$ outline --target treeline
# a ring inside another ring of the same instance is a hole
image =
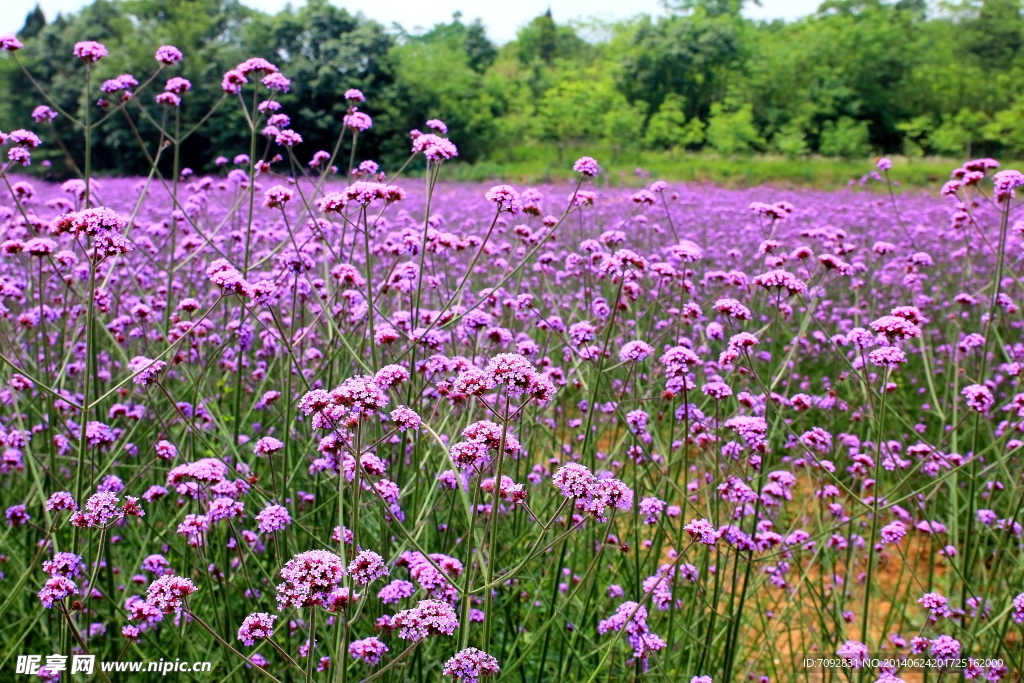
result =
[[[929,5],[923,0],[827,0],[815,15],[793,22],[755,22],[741,17],[742,0],[679,0],[667,17],[640,16],[617,24],[559,25],[546,13],[522,28],[513,42],[498,48],[479,22],[452,21],[416,35],[347,12],[321,0],[268,16],[234,0],[98,0],[78,13],[49,21],[37,10],[29,15],[19,37],[26,46],[17,56],[66,112],[82,112],[83,64],[69,57],[75,41],[99,40],[111,51],[95,68],[94,83],[128,72],[142,81],[154,66],[154,46],[173,43],[185,53],[185,61],[167,74],[190,78],[194,88],[181,99],[181,128],[189,130],[221,100],[221,75],[248,56],[273,60],[292,81],[292,90],[280,100],[305,142],[297,151],[302,158],[333,145],[348,107],[341,93],[359,87],[369,98],[363,109],[374,118],[374,127],[361,137],[359,156],[392,163],[408,155],[408,131],[432,117],[445,120],[466,162],[505,156],[524,146],[542,146],[560,157],[568,146],[600,141],[618,154],[640,147],[676,151],[704,149],[730,155],[767,151],[796,157],[809,154],[853,158],[882,153],[955,156],[1024,154],[1024,21],[1020,0],[987,0]],[[107,122],[96,134],[94,154],[101,168],[126,174],[149,168],[134,136],[150,142],[166,112],[152,101],[156,90],[140,97],[130,110],[135,129],[124,120]],[[207,169],[215,156],[249,151],[244,112],[234,103],[220,106],[187,147],[182,165]],[[10,55],[0,57],[0,130],[29,126],[31,110],[44,101]],[[80,137],[61,116],[54,123],[73,155],[81,155]],[[57,172],[60,153],[48,145]]]

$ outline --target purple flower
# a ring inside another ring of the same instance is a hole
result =
[[[411,582],[403,580],[394,580],[389,583],[378,592],[378,598],[385,604],[389,604],[396,603],[404,599],[412,596],[415,591],[415,586]]]
[[[713,525],[707,519],[697,519],[685,524],[684,529],[695,540],[703,544],[710,545],[714,545],[718,539],[717,533]]]
[[[268,208],[283,208],[287,202],[291,201],[293,197],[293,190],[280,185],[276,185],[265,191],[265,195],[263,205]]]
[[[445,663],[443,670],[443,676],[452,676],[454,680],[460,683],[477,683],[480,677],[498,674],[500,669],[496,658],[483,651],[476,648],[470,647],[458,652]]]
[[[254,453],[258,455],[271,455],[284,449],[285,448],[285,444],[276,438],[267,436],[259,439],[254,446]]]
[[[413,410],[405,406],[399,406],[390,413],[390,417],[400,432],[418,429],[422,423],[421,417]]]
[[[349,653],[355,660],[361,660],[370,666],[376,666],[380,661],[383,654],[389,651],[389,648],[380,640],[376,637],[369,637],[364,639],[352,641],[349,645]]]
[[[81,557],[73,553],[67,552],[59,552],[54,555],[52,559],[44,561],[42,565],[43,572],[44,571],[52,576],[61,576],[73,579],[80,575],[85,568],[85,562]]]
[[[989,388],[980,384],[975,384],[965,387],[961,392],[964,397],[968,407],[980,413],[986,412],[994,405],[995,401]]]
[[[297,554],[291,559],[280,572],[284,582],[277,586],[277,599],[280,609],[285,609],[290,606],[301,607],[316,605],[325,605],[331,594],[345,575],[345,568],[341,558],[334,554],[323,550],[313,550]]]
[[[345,127],[355,131],[364,132],[372,127],[372,120],[370,116],[362,112],[354,111],[343,117],[343,123]]]
[[[596,160],[588,156],[583,156],[574,163],[573,170],[585,176],[595,177],[599,174],[600,168]]]
[[[44,608],[51,609],[54,602],[58,602],[77,593],[79,588],[76,583],[65,576],[58,575],[56,576],[51,576],[46,582],[43,589],[37,594]]]
[[[98,42],[92,41],[82,41],[75,44],[72,51],[74,56],[89,64],[93,63],[108,55],[108,52],[105,46]]]
[[[46,502],[45,507],[48,511],[56,511],[65,510],[76,511],[78,506],[73,497],[69,492],[54,492]]]
[[[49,107],[45,105],[38,106],[32,111],[31,116],[37,123],[52,121],[59,115]]]
[[[562,493],[566,498],[588,498],[592,493],[597,479],[588,468],[577,463],[568,463],[555,472],[552,478],[552,482]]]
[[[446,635],[451,636],[459,625],[459,621],[453,608],[447,603],[436,600],[421,600],[415,608],[401,611],[392,618],[393,627],[399,629],[398,637],[404,640],[419,641],[433,635]]]
[[[837,649],[836,654],[841,658],[848,661],[855,668],[860,668],[866,665],[869,655],[868,647],[859,641],[847,640]]]
[[[273,637],[273,625],[278,616],[261,612],[257,612],[249,615],[245,618],[237,633],[237,639],[247,646],[253,646],[256,640],[268,639]]]
[[[886,525],[881,529],[880,536],[883,542],[888,543],[897,543],[907,534],[907,528],[905,524],[898,520]]]
[[[519,194],[515,189],[508,185],[499,185],[491,188],[485,195],[486,199],[497,204],[498,212],[506,212],[512,215],[520,214],[523,209]]]
[[[19,504],[7,508],[5,515],[9,526],[17,528],[27,523],[31,518],[24,505]]]
[[[292,520],[288,511],[284,506],[278,505],[269,505],[256,515],[256,519],[260,533],[272,533],[283,530],[289,526]]]
[[[955,639],[947,635],[941,635],[932,640],[929,650],[933,658],[941,661],[958,659],[961,652],[961,644]]]
[[[157,579],[152,582],[147,590],[146,603],[159,610],[163,614],[180,613],[184,606],[184,599],[196,591],[196,586],[189,579],[173,575],[168,575]]]
[[[426,127],[436,131],[441,134],[448,134],[448,128],[446,124],[442,121],[438,119],[430,119],[425,122]]]
[[[619,352],[619,358],[621,362],[641,362],[653,354],[654,350],[651,345],[639,340],[634,340],[623,345]]]
[[[422,153],[430,162],[439,163],[459,155],[456,146],[449,140],[433,134],[420,134],[414,138],[412,149],[413,153]]]
[[[16,37],[9,35],[0,36],[0,49],[10,52],[13,52],[23,48],[23,45]]]
[[[378,554],[369,550],[362,550],[352,561],[348,566],[348,572],[356,582],[362,585],[366,585],[377,579],[389,575],[389,570],[382,557]]]
[[[159,360],[152,360],[143,356],[136,356],[128,363],[129,370],[134,374],[133,382],[139,385],[148,385],[154,383],[158,375],[166,366],[166,362]]]
[[[159,62],[168,66],[174,65],[180,62],[184,58],[181,52],[178,48],[169,45],[165,45],[158,48],[155,53],[154,58]]]
[[[1016,623],[1020,624],[1024,623],[1024,591],[1015,597],[1012,602],[1013,611],[1012,612],[1012,617]]]
[[[640,501],[639,508],[639,512],[645,516],[644,523],[649,525],[657,523],[666,506],[666,502],[654,497],[645,497]]]

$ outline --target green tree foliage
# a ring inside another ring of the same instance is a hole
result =
[[[38,35],[46,25],[46,19],[41,7],[37,4],[33,10],[27,14],[23,27],[18,33],[18,37],[23,40],[28,40]]]
[[[751,105],[747,104],[734,108],[722,103],[716,103],[711,106],[711,113],[707,129],[707,142],[719,153],[727,155],[748,153],[764,148],[765,142],[759,135],[754,123]]]
[[[826,0],[814,15],[795,21],[756,22],[742,17],[743,0],[668,0],[664,17],[641,16],[624,22],[561,24],[549,10],[523,26],[512,43],[496,47],[479,21],[464,22],[461,15],[416,34],[388,28],[322,0],[270,15],[244,7],[239,0],[97,0],[77,13],[47,21],[39,7],[30,12],[20,34],[26,48],[17,55],[63,111],[79,117],[85,107],[82,63],[69,57],[74,42],[87,39],[106,42],[111,54],[94,69],[94,84],[127,71],[144,81],[156,66],[151,54],[160,43],[177,45],[187,59],[160,76],[182,75],[194,83],[178,112],[168,112],[154,104],[152,88],[127,107],[132,122],[117,114],[99,128],[94,140],[99,168],[124,173],[146,167],[136,134],[155,155],[158,136],[154,121],[178,115],[185,131],[216,106],[209,124],[199,129],[181,164],[206,169],[214,157],[248,151],[245,117],[236,102],[222,103],[220,76],[248,56],[273,60],[292,81],[292,91],[280,99],[305,141],[296,151],[301,160],[319,149],[333,149],[348,106],[341,94],[353,86],[366,92],[374,127],[359,138],[359,158],[398,163],[408,155],[408,131],[435,117],[446,121],[465,161],[482,160],[533,143],[563,159],[568,147],[602,141],[618,156],[637,147],[671,150],[706,149],[729,155],[766,151],[797,157],[809,154],[846,157],[892,152],[962,156],[1024,154],[1024,13],[1021,0],[953,0],[938,6],[919,0]],[[28,115],[43,99],[10,55],[0,53],[0,130],[33,126]],[[73,158],[81,158],[82,142],[66,115],[53,122]],[[52,160],[56,176],[74,173],[57,146],[49,144],[35,156]]]
[[[645,141],[650,147],[664,149],[672,151],[701,144],[705,138],[705,124],[698,118],[693,118],[687,121],[685,114],[685,103],[682,97],[673,93],[667,96],[656,113],[651,116],[646,128]]]
[[[857,121],[849,117],[841,117],[836,121],[826,121],[821,132],[820,149],[821,153],[827,156],[834,156],[847,158],[864,157],[870,152],[868,128],[868,121]]]
[[[975,112],[965,108],[953,115],[944,116],[942,122],[929,134],[928,147],[936,153],[956,157],[968,158],[972,156],[972,148],[975,144],[984,139],[984,132],[989,121],[987,116],[983,113]],[[999,141],[997,136],[994,141]]]
[[[724,95],[728,74],[739,68],[741,59],[740,22],[733,16],[707,16],[701,12],[691,16],[661,18],[655,21],[645,17],[626,29],[615,44],[615,52],[619,53],[620,86],[629,100],[644,100],[657,109],[669,94],[681,95],[687,104],[686,117],[699,116],[704,119],[709,113],[712,104]]]

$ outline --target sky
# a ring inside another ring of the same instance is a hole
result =
[[[489,37],[501,44],[514,38],[518,28],[550,7],[555,20],[560,23],[573,19],[590,17],[607,20],[619,20],[639,13],[658,14],[663,11],[658,0],[518,0],[511,2],[468,0],[436,0],[426,3],[421,0],[332,0],[332,3],[354,12],[359,12],[386,25],[397,22],[410,31],[449,21],[455,11],[461,11],[465,23],[479,17],[486,26]],[[3,0],[6,9],[0,15],[0,35],[13,34],[22,27],[25,15],[38,3],[49,21],[59,12],[75,12],[90,0]],[[822,0],[761,0],[761,7],[750,4],[744,14],[755,19],[793,19],[813,13]],[[285,7],[287,0],[243,0],[244,4],[269,13],[277,12]]]

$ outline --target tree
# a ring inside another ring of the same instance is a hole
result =
[[[556,24],[549,10],[535,18],[518,32],[515,46],[520,63],[528,64],[537,60],[551,67],[556,61],[575,58],[588,53],[588,45],[571,27]]]
[[[640,140],[645,117],[646,103],[629,104],[620,93],[614,90],[610,107],[603,116],[603,138],[610,144],[612,151],[612,160],[617,161],[622,152],[629,147],[635,147]]]
[[[866,121],[857,121],[849,117],[842,117],[836,121],[829,121],[823,126],[820,139],[819,150],[823,155],[847,158],[862,158],[868,155],[870,149],[869,142],[868,125]]]
[[[1020,0],[983,0],[974,18],[966,23],[966,37],[969,50],[980,58],[983,64],[989,67],[1005,68],[1011,64],[1024,45],[1024,17],[1022,17]]]
[[[806,155],[810,150],[806,133],[800,124],[794,121],[789,123],[784,126],[773,136],[772,141],[773,146],[788,157],[793,158]]]
[[[27,14],[24,25],[18,33],[19,38],[23,40],[28,40],[38,35],[46,25],[46,19],[41,7],[37,4],[34,9]]]
[[[704,124],[700,119],[694,118],[687,121],[684,111],[684,101],[680,96],[673,93],[667,96],[657,111],[648,122],[644,140],[648,145],[655,148],[668,149],[672,156],[677,148],[684,148],[701,144],[704,140]]]
[[[747,153],[762,148],[765,142],[759,135],[754,125],[751,105],[747,104],[734,108],[728,108],[722,103],[715,103],[711,108],[711,116],[708,123],[707,132],[707,140],[716,151],[726,155]]]
[[[707,117],[712,103],[724,96],[727,74],[739,68],[742,61],[739,20],[730,15],[715,17],[696,15],[691,17],[670,17],[653,21],[648,17],[643,18],[620,39],[619,85],[629,101],[644,100],[657,109],[669,94],[676,94],[685,98],[687,118]]]
[[[964,108],[954,115],[945,116],[939,126],[928,135],[928,144],[931,149],[938,153],[967,159],[972,157],[972,149],[975,143],[983,139],[985,129],[989,122],[988,118],[985,114]]]
[[[896,125],[897,129],[904,133],[904,153],[911,158],[923,156],[926,147],[931,133],[934,127],[933,117],[928,113]]]
[[[553,144],[557,150],[559,164],[563,161],[566,146],[591,138],[599,137],[602,132],[603,116],[609,109],[610,94],[613,90],[610,83],[599,81],[581,74],[578,78],[565,78],[547,92],[538,104],[535,120],[535,134],[539,140]]]
[[[468,65],[476,72],[483,73],[493,64],[497,56],[497,49],[493,42],[486,36],[486,30],[479,17],[468,25],[461,22],[461,12],[456,12],[451,23],[435,25],[431,30],[421,36],[407,36],[407,40],[431,43],[438,42],[444,42],[454,49],[465,51]]]

